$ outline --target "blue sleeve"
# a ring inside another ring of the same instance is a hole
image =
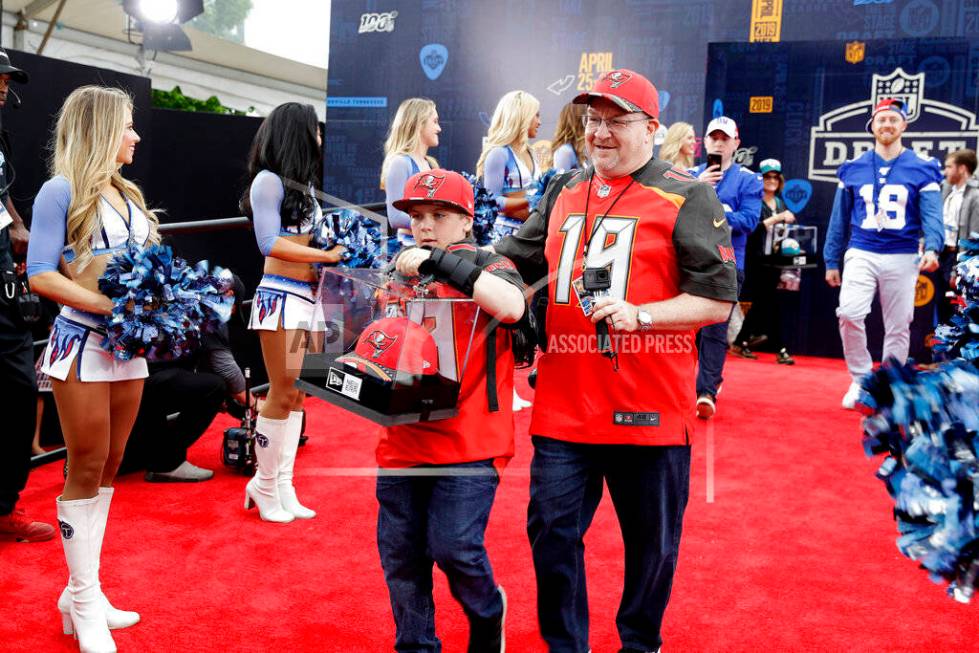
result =
[[[405,184],[411,173],[411,166],[404,156],[398,155],[392,159],[385,176],[385,188],[387,208],[387,216],[390,226],[395,229],[401,229],[410,228],[410,219],[407,213],[394,208],[393,202],[402,198]]]
[[[269,256],[272,248],[280,233],[281,227],[281,207],[284,197],[284,187],[277,175],[263,169],[255,177],[250,188],[250,200],[252,208],[254,232],[259,249],[264,256]]]
[[[573,147],[569,143],[565,143],[555,151],[554,156],[553,167],[559,172],[569,171],[578,167],[578,159]]]
[[[941,195],[941,185],[943,178],[941,167],[937,160],[932,158],[928,161],[926,181],[919,193],[919,211],[925,239],[925,251],[941,252],[944,245],[943,203]]]
[[[824,247],[824,262],[827,270],[840,270],[841,257],[846,245],[846,235],[849,218],[852,212],[852,198],[841,181],[837,189],[834,199],[832,212],[827,230]]]
[[[754,231],[758,224],[760,216],[763,188],[760,180],[755,174],[739,173],[744,175],[744,179],[740,181],[739,205],[737,211],[724,211],[733,234],[749,234]]]
[[[70,182],[64,176],[57,176],[47,181],[41,188],[33,204],[31,229],[32,235],[28,242],[27,265],[28,277],[48,271],[56,271],[66,243],[66,228],[67,216],[71,200]]]
[[[483,180],[483,186],[495,195],[500,196],[506,184],[505,175],[505,171],[508,158],[507,151],[504,147],[497,147],[489,152],[484,163]]]
[[[939,253],[943,250],[944,242],[943,207],[940,188],[932,190],[924,190],[919,193],[919,208],[925,239],[925,251],[932,251]]]

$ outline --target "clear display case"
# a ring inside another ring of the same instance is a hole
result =
[[[305,357],[297,385],[301,390],[382,425],[391,425],[443,419],[455,416],[460,385],[476,334],[477,318],[481,309],[470,299],[449,296],[440,291],[446,285],[423,279],[405,280],[392,273],[366,269],[324,268],[319,287],[319,307],[326,329],[321,340]]]

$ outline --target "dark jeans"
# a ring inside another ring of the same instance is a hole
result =
[[[589,650],[588,635],[589,626],[583,540],[602,496],[604,480],[616,511],[625,548],[624,586],[616,622],[623,648],[654,652],[662,643],[660,632],[663,615],[669,600],[678,554],[683,515],[689,495],[690,446],[645,446],[576,444],[534,435],[534,456],[532,460],[528,525],[538,588],[538,615],[541,632],[552,653],[584,653]]]
[[[758,266],[757,275],[757,283],[753,280],[755,290],[750,309],[745,317],[741,330],[735,340],[735,345],[748,341],[752,336],[767,335],[767,347],[776,352],[785,347],[782,331],[783,296],[786,291],[779,291],[778,286],[780,282],[781,272],[780,268]]]
[[[30,467],[31,447],[36,426],[37,392],[31,332],[13,321],[8,308],[0,302],[0,385],[3,389],[3,425],[0,432],[0,515],[6,515],[12,512],[26,484]]]
[[[124,473],[140,469],[156,472],[172,471],[186,460],[188,450],[208,428],[219,411],[226,394],[224,381],[215,374],[194,372],[181,368],[170,368],[151,374],[145,381],[138,414],[127,445],[120,471]],[[178,412],[180,416],[174,421],[169,423],[166,416]]]
[[[730,315],[726,321],[702,327],[697,333],[696,337],[699,359],[698,372],[696,382],[696,392],[698,397],[706,394],[715,399],[718,391],[723,381],[723,370],[728,348],[727,334]],[[744,271],[738,269],[737,274],[739,295],[744,279]]]
[[[379,470],[376,493],[379,504],[377,542],[396,625],[395,650],[401,652],[441,652],[441,644],[435,633],[433,586],[433,564],[437,564],[446,575],[452,595],[462,606],[470,621],[491,619],[502,614],[503,607],[484,544],[484,534],[500,477],[489,460],[455,465],[414,467],[408,470]],[[444,474],[425,476],[402,474],[421,471],[438,473],[442,469],[450,470]],[[463,474],[451,474],[451,470],[460,470]]]

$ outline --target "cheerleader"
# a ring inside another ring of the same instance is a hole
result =
[[[529,206],[525,191],[533,187],[541,173],[528,141],[536,136],[540,125],[539,102],[535,97],[524,91],[512,91],[503,96],[495,109],[481,155],[476,165],[476,176],[481,178],[485,188],[497,195],[500,214],[495,229],[494,242],[515,232],[529,215]]]
[[[529,145],[529,140],[536,137],[540,126],[539,101],[529,93],[520,90],[507,93],[500,99],[494,112],[481,155],[476,166],[476,173],[486,189],[496,194],[500,213],[496,221],[493,238],[494,243],[516,232],[529,215],[529,205],[526,196],[527,189],[533,187],[541,173],[532,149]],[[513,396],[513,409],[519,411],[532,403],[522,399],[514,389]]]
[[[65,634],[74,634],[82,651],[116,652],[110,629],[124,628],[139,622],[139,614],[115,609],[102,592],[99,577],[100,557],[113,490],[112,485],[138,410],[144,380],[148,373],[145,359],[118,360],[100,347],[114,303],[97,289],[110,257],[132,244],[158,243],[157,218],[146,207],[141,189],[121,176],[120,167],[131,163],[140,138],[134,129],[131,98],[122,90],[86,85],[69,94],[58,116],[51,170],[53,176],[41,188],[34,202],[32,232],[28,253],[28,273],[33,291],[63,305],[50,334],[41,369],[50,378],[68,454],[67,476],[62,495],[55,500],[69,576],[68,584],[58,601]]]
[[[551,145],[553,156],[553,166],[559,173],[584,167],[587,162],[585,156],[584,118],[586,105],[569,103],[562,108],[559,115],[557,128]]]
[[[256,445],[257,471],[245,488],[245,509],[257,504],[260,517],[265,521],[285,523],[297,518],[310,519],[316,514],[299,503],[293,484],[294,464],[302,426],[304,394],[294,388],[312,333],[321,333],[326,329],[316,298],[317,276],[313,263],[337,264],[344,250],[340,245],[326,252],[309,246],[311,228],[321,212],[313,190],[320,186],[322,163],[322,138],[313,106],[288,102],[275,108],[260,126],[253,143],[249,163],[250,187],[241,200],[245,212],[252,217],[258,246],[265,258],[264,275],[255,293],[248,328],[259,331],[263,356],[270,383],[268,397],[256,421]]]
[[[427,154],[429,149],[438,146],[441,129],[435,103],[426,98],[410,98],[400,103],[384,146],[385,156],[381,170],[380,187],[386,192],[387,215],[390,228],[396,231],[399,242],[404,246],[414,245],[410,227],[410,220],[407,214],[395,208],[394,202],[401,199],[406,179],[421,171],[427,171],[437,167],[437,161]]]
[[[695,164],[696,136],[692,125],[685,122],[676,122],[669,127],[659,150],[659,158],[681,169],[686,170],[693,168]]]

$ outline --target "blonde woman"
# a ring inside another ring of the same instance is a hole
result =
[[[526,196],[527,190],[533,187],[542,172],[529,144],[530,139],[536,138],[540,125],[540,103],[534,96],[524,91],[517,90],[505,94],[499,101],[494,112],[482,152],[476,166],[476,173],[486,189],[496,194],[500,213],[494,226],[494,242],[510,235],[517,231],[529,214],[529,205]],[[516,412],[532,404],[521,398],[514,389],[512,407]]]
[[[541,172],[529,144],[530,139],[536,138],[540,124],[539,101],[529,93],[520,90],[507,93],[500,99],[494,112],[482,152],[476,166],[476,175],[481,179],[485,188],[497,195],[501,217],[497,220],[495,241],[516,231],[529,214],[526,191],[534,185]]]
[[[112,301],[98,291],[98,282],[110,258],[131,243],[142,245],[158,242],[156,217],[146,207],[140,188],[120,175],[121,166],[132,163],[139,137],[133,126],[132,99],[122,90],[85,85],[70,94],[58,115],[50,179],[43,185],[34,203],[32,233],[28,251],[28,273],[33,291],[64,306],[55,321],[43,357],[42,372],[50,376],[68,454],[67,476],[62,494],[55,502],[70,577],[58,602],[65,634],[75,634],[82,651],[115,652],[110,629],[127,627],[139,621],[139,614],[115,609],[102,593],[99,578],[100,556],[113,489],[112,485],[137,413],[147,366],[143,357],[120,362],[100,347]]]
[[[437,167],[437,161],[428,154],[428,150],[438,146],[441,129],[435,102],[424,98],[409,98],[400,104],[390,128],[384,147],[385,156],[381,171],[381,189],[386,192],[387,215],[390,228],[396,231],[399,242],[406,246],[414,244],[410,227],[410,219],[406,213],[395,208],[394,203],[402,198],[406,180],[418,172],[430,170]]]
[[[584,118],[586,105],[580,104],[568,103],[562,109],[559,115],[558,123],[552,143],[553,161],[553,166],[559,173],[583,167],[586,163],[585,153]]]
[[[676,122],[670,126],[660,147],[659,154],[660,159],[684,170],[694,167],[694,155],[696,147],[696,136],[692,125],[684,122]]]
[[[246,213],[252,217],[257,245],[265,257],[264,274],[257,288],[250,315],[249,329],[258,331],[270,386],[268,395],[256,421],[256,474],[245,487],[245,509],[257,505],[262,521],[286,523],[298,518],[311,519],[317,513],[299,503],[293,483],[295,460],[302,427],[304,394],[294,387],[312,334],[325,332],[325,323],[316,301],[317,276],[313,263],[330,264],[338,263],[344,249],[339,245],[326,252],[309,246],[312,226],[322,212],[313,192],[321,184],[322,160],[322,140],[315,111],[311,106],[292,102],[277,106],[262,123],[254,139],[248,164],[251,183],[241,201]]]

